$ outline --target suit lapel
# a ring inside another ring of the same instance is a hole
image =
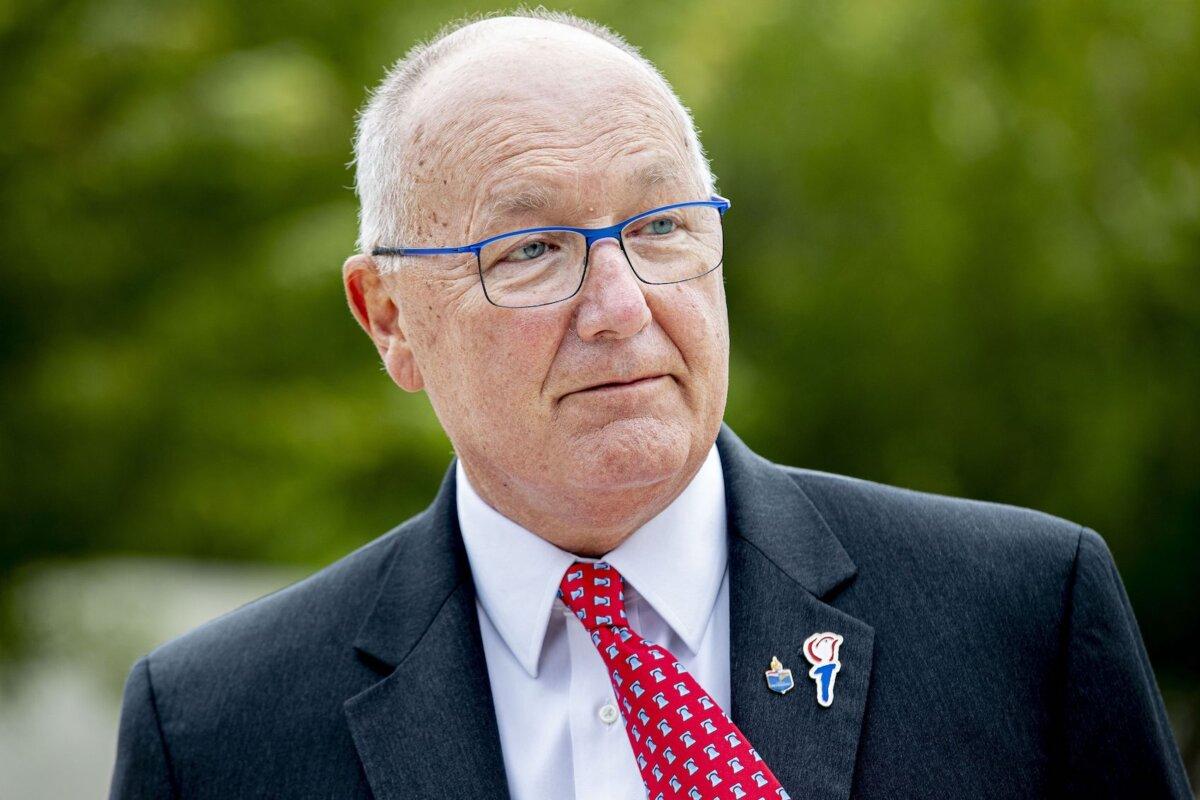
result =
[[[344,709],[363,768],[376,800],[400,800],[415,797],[508,797],[507,783],[467,558],[459,532],[455,502],[455,464],[452,460],[433,504],[397,536],[396,548],[376,602],[357,635],[354,647],[388,676],[345,702]]]
[[[717,439],[725,475],[729,530],[731,717],[793,798],[846,798],[850,795],[873,658],[873,627],[827,604],[826,599],[854,578],[857,569],[816,508],[796,482],[783,469],[752,452],[724,423]],[[808,676],[810,665],[801,651],[805,638],[814,633],[830,631],[844,636],[831,707],[817,704],[815,684]],[[792,671],[795,687],[782,696],[768,689],[764,674],[775,655]]]

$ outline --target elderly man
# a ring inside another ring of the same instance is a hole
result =
[[[653,66],[611,31],[565,13],[523,12],[453,25],[395,66],[362,114],[356,150],[362,248],[342,270],[350,307],[399,388],[427,393],[456,453],[430,508],[330,567],[157,648],[132,668],[126,687],[112,797],[256,797],[581,799],[935,797],[1188,797],[1189,789],[1135,621],[1108,551],[1095,531],[1032,510],[930,495],[772,463],[751,452],[724,423],[729,344],[722,269],[725,211],[689,113]]]

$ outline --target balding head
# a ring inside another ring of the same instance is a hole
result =
[[[502,16],[467,17],[448,24],[431,39],[412,48],[388,73],[360,113],[355,147],[356,189],[360,199],[359,251],[368,252],[378,245],[435,245],[449,243],[446,216],[452,206],[449,196],[479,189],[475,181],[483,154],[479,146],[481,132],[506,135],[504,110],[540,100],[547,136],[588,118],[601,127],[607,111],[625,116],[636,113],[628,102],[642,100],[646,112],[674,138],[706,197],[715,190],[715,182],[691,115],[658,70],[631,45],[610,29],[570,13],[540,9],[521,9]],[[379,265],[385,273],[395,268],[396,261],[383,259]]]

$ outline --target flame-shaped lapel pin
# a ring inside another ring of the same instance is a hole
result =
[[[783,668],[782,664],[777,657],[773,656],[771,662],[771,668],[764,673],[766,678],[767,684],[771,690],[780,694],[784,694],[794,686],[794,682],[791,670]]]
[[[823,707],[829,707],[833,704],[835,679],[842,665],[839,659],[839,651],[844,639],[840,634],[829,632],[821,632],[808,636],[803,646],[803,653],[812,666],[808,674],[816,683],[817,702]]]

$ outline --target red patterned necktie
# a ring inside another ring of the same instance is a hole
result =
[[[789,795],[729,716],[665,647],[647,641],[628,626],[624,607],[623,576],[608,563],[575,561],[566,571],[557,593],[588,631],[608,669],[610,680],[622,707],[625,727],[650,800],[738,800],[788,800]]]

